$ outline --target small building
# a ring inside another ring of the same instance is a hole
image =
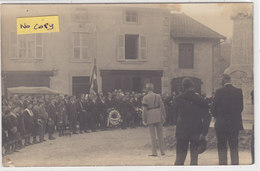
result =
[[[213,88],[213,49],[215,44],[226,37],[219,34],[188,16],[182,13],[172,13],[168,10],[157,7],[132,5],[96,5],[92,4],[84,5],[42,5],[2,5],[2,81],[3,93],[8,87],[27,86],[46,86],[64,93],[78,95],[88,90],[92,69],[96,58],[99,91],[107,92],[118,89],[141,92],[146,82],[151,82],[155,84],[155,91],[159,93],[169,93],[173,91],[177,92],[181,90],[180,86],[183,78],[188,76],[192,78],[196,84],[196,89],[200,92],[211,95]],[[60,32],[55,33],[16,35],[16,17],[23,17],[42,16],[59,15]]]

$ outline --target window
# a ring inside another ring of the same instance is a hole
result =
[[[143,61],[147,59],[147,54],[146,47],[147,45],[146,38],[144,35],[132,34],[126,34],[124,35],[119,35],[118,46],[118,60],[123,61],[130,60],[139,61]]]
[[[194,66],[194,45],[189,43],[181,43],[183,44],[179,44],[179,68],[193,68]]]
[[[10,58],[17,59],[42,59],[43,57],[43,39],[42,34],[34,34],[18,35],[14,32],[12,32],[10,37],[11,41],[10,46]]]
[[[125,59],[138,59],[138,41],[139,35],[125,35]]]
[[[88,33],[82,33],[76,32],[78,33],[73,33],[73,46],[74,44],[73,53],[73,59],[80,60],[88,60],[90,55],[89,54],[88,48],[89,44],[89,41],[90,37]]]
[[[125,12],[125,22],[128,23],[138,23],[138,16],[136,11],[129,11],[131,10]]]

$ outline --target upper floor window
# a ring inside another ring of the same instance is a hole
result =
[[[125,35],[125,59],[138,59],[138,41],[139,35]]]
[[[91,38],[89,34],[84,32],[74,32],[73,35],[73,59],[78,60],[89,60],[90,56],[91,56],[90,51],[89,44],[90,46],[90,38]]]
[[[139,61],[146,60],[147,58],[147,50],[146,52],[147,46],[146,38],[144,35],[132,34],[127,34],[123,35],[119,35],[118,44],[118,60],[141,60]]]
[[[179,44],[179,68],[187,69],[195,67],[194,66],[194,45],[190,43],[183,43]]]
[[[136,23],[134,24],[138,23],[138,16],[137,12],[132,10],[129,10],[125,12],[125,22],[128,23]]]
[[[26,58],[33,59],[42,59],[43,57],[43,38],[42,34],[30,34],[18,35],[14,32],[12,32],[10,38],[10,58],[17,59],[28,59]]]

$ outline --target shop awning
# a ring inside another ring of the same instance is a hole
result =
[[[12,95],[16,94],[20,95],[22,94],[26,95],[31,94],[36,94],[40,95],[47,94],[60,94],[60,92],[56,90],[51,89],[47,87],[14,87],[10,88],[7,88],[7,92],[9,97]]]

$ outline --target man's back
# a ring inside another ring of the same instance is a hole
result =
[[[145,109],[144,114],[146,119],[145,120],[147,123],[148,124],[152,123],[161,122],[165,119],[165,112],[164,105],[160,96],[160,95],[157,94],[152,92],[150,92],[145,96],[144,96],[142,104],[146,107],[146,111]]]
[[[217,128],[226,127],[237,129],[243,129],[242,122],[241,113],[243,110],[243,99],[242,90],[235,87],[230,84],[228,84],[224,86],[224,87],[217,90],[216,93],[214,100],[212,111],[213,116],[217,119],[216,124]]]
[[[192,91],[187,91],[181,95],[176,98],[177,110],[178,116],[177,120],[176,135],[177,138],[182,138],[180,137],[186,138],[197,139],[199,135],[203,132],[207,132],[207,126],[203,126],[204,123],[202,121],[203,118],[209,120],[210,118],[208,114],[208,105],[206,101],[199,95]],[[205,121],[205,125],[209,124]]]

